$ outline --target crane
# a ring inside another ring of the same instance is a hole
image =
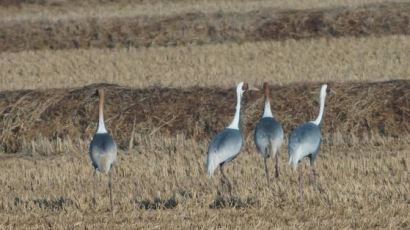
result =
[[[310,178],[313,183],[315,181],[316,173],[314,166],[315,161],[318,153],[321,142],[321,126],[323,118],[325,103],[326,94],[330,92],[330,88],[328,88],[327,84],[321,85],[320,96],[320,108],[318,117],[313,121],[311,121],[301,124],[294,129],[289,136],[288,150],[289,160],[289,164],[293,166],[294,169],[296,169],[298,164],[303,158],[308,157],[310,160],[310,165],[311,171]],[[302,170],[303,169],[299,168],[299,187],[301,196],[301,200],[303,196],[303,185]]]
[[[261,118],[257,124],[255,128],[254,135],[254,140],[256,147],[258,151],[262,156],[264,160],[265,174],[269,184],[269,177],[267,163],[267,159],[271,154],[275,159],[275,177],[278,178],[279,177],[278,154],[284,138],[284,134],[282,126],[279,121],[276,120],[273,115],[271,109],[269,97],[269,87],[266,81],[263,86],[265,101],[264,110]]]
[[[207,174],[211,177],[218,166],[220,167],[220,171],[222,176],[221,179],[222,183],[227,185],[230,195],[232,195],[232,186],[228,178],[224,172],[224,165],[235,158],[240,152],[243,142],[242,132],[241,131],[239,121],[240,123],[241,100],[244,92],[250,88],[247,83],[240,82],[236,88],[237,99],[236,110],[234,117],[230,125],[217,134],[211,141],[208,147],[207,158]],[[255,88],[251,88],[251,90],[258,90]]]
[[[96,93],[98,94],[99,98],[99,119],[97,131],[94,135],[89,147],[89,153],[94,169],[94,181],[93,202],[95,206],[95,202],[96,178],[97,171],[104,173],[108,176],[109,180],[108,183],[110,199],[110,203],[111,211],[113,211],[112,186],[112,165],[116,162],[117,154],[117,146],[112,136],[108,132],[105,127],[103,114],[104,98],[104,89],[98,89]]]

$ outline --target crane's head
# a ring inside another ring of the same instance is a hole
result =
[[[321,90],[320,95],[325,96],[328,92],[329,94],[330,89],[327,84],[323,84],[321,88]]]
[[[250,87],[247,83],[241,82],[237,85],[237,94],[242,96],[244,92],[247,92],[245,91],[252,90],[256,91],[260,90],[255,87],[251,86]]]
[[[335,91],[333,91],[331,87],[329,87],[331,86],[327,84],[323,84],[321,88],[321,95],[325,96],[327,94],[331,95],[336,94]]]
[[[248,85],[247,83],[241,82],[237,85],[237,90],[236,88],[237,94],[242,96],[244,92],[246,92],[247,91],[249,86]]]
[[[103,96],[104,94],[104,89],[102,88],[98,89],[97,88],[97,93],[99,96]]]
[[[97,89],[94,95],[95,96],[99,96],[100,98],[104,97],[104,89],[102,88],[98,88],[100,89]]]
[[[269,86],[267,82],[264,82],[263,87],[265,97],[268,97],[269,95]]]

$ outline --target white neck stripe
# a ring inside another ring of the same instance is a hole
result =
[[[270,103],[268,98],[266,98],[265,102],[264,111],[262,117],[273,117],[273,115],[271,109]]]

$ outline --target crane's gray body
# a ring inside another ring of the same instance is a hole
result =
[[[305,157],[309,157],[312,165],[315,160],[318,153],[321,142],[321,132],[320,127],[312,122],[308,122],[300,125],[295,128],[289,136],[288,152],[289,154],[289,163],[296,167],[299,161]]]
[[[117,155],[117,147],[112,137],[109,133],[96,133],[93,138],[90,144],[89,152],[93,167],[97,170],[107,174],[111,170],[112,164],[116,161]]]
[[[281,125],[275,118],[271,117],[262,117],[257,124],[255,129],[254,136],[254,141],[258,151],[263,157],[269,157],[269,145],[272,149],[272,154],[275,155],[279,149],[283,141],[284,135],[283,129]]]
[[[241,133],[239,129],[225,128],[213,138],[209,146],[208,150],[207,163],[207,167],[208,175],[211,176],[216,168],[220,165],[228,162],[234,159],[239,153],[241,149],[243,142],[243,138]]]

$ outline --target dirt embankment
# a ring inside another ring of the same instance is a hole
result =
[[[97,99],[95,95],[96,88],[105,87],[107,92],[105,115],[107,125],[122,148],[127,147],[135,118],[135,132],[148,135],[157,133],[173,135],[180,132],[191,138],[201,139],[208,138],[227,125],[233,117],[236,97],[234,89],[204,88],[173,89],[163,88],[134,89],[112,85],[91,85],[83,88],[34,91],[6,91],[0,93],[0,140],[1,148],[8,152],[19,151],[24,140],[29,141],[41,136],[51,140],[57,138],[88,138],[95,132],[97,120]],[[410,130],[410,81],[401,80],[377,83],[335,83],[330,85],[337,94],[327,96],[323,132],[328,141],[332,141],[333,135],[339,133],[346,138],[353,136],[359,138],[376,134],[388,137],[396,137],[409,134]],[[318,112],[319,85],[311,83],[272,87],[272,109],[283,125],[287,134],[297,123],[315,119]],[[263,98],[260,92],[250,92],[245,96],[242,120],[245,134],[250,135],[263,109]]]
[[[0,51],[13,51],[47,49],[94,48],[135,47],[160,46],[173,46],[193,43],[198,44],[271,40],[296,39],[324,37],[357,36],[403,34],[410,34],[410,2],[409,3],[376,4],[353,8],[340,8],[309,10],[296,10],[278,11],[274,9],[266,9],[244,13],[222,12],[208,14],[196,12],[170,16],[105,17],[87,17],[54,19],[24,20],[6,20],[0,23]]]

